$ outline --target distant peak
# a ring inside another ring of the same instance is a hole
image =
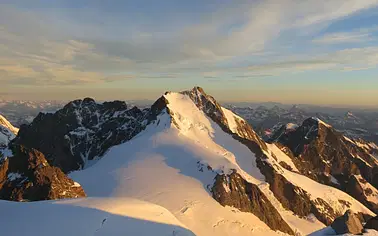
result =
[[[83,99],[83,103],[95,103],[95,100],[93,98],[87,97]]]
[[[203,88],[198,86],[196,86],[191,90],[193,91],[197,91],[201,93],[205,94],[205,92]]]
[[[307,119],[303,122],[303,125],[314,124],[315,124],[315,123],[319,125],[320,124],[327,127],[327,128],[331,128],[332,126],[323,121],[317,117],[311,117]]]

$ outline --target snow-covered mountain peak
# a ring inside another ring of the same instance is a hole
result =
[[[164,100],[163,103],[166,103],[169,111],[175,111],[169,113],[175,113],[177,117],[184,117],[186,120],[191,119],[197,124],[198,117],[193,117],[199,110],[209,119],[219,125],[224,132],[237,135],[239,137],[256,142],[266,150],[265,144],[262,140],[245,120],[231,111],[221,106],[213,97],[209,95],[200,87],[195,87],[191,90],[183,91],[178,93],[172,92],[167,92],[160,100]],[[208,125],[204,126],[208,128]]]
[[[9,142],[15,138],[19,130],[19,129],[13,126],[4,116],[0,115],[0,157],[3,155],[8,155],[9,151],[7,148]]]
[[[13,126],[4,116],[0,115],[0,126],[7,128],[9,130],[15,135],[17,134],[19,129]]]

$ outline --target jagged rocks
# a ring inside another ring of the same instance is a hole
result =
[[[217,175],[215,178],[215,182],[212,188],[212,192],[214,199],[224,206],[232,206],[244,212],[251,212],[268,225],[272,229],[294,235],[293,231],[287,223],[283,220],[281,216],[258,187],[255,185],[244,180],[239,174],[234,171],[231,175]]]
[[[58,168],[50,166],[42,153],[34,149],[30,149],[19,145],[12,146],[13,156],[2,160],[0,167],[0,199],[16,201],[32,201],[84,197],[86,196],[80,185],[69,178]]]
[[[349,233],[354,235],[361,234],[363,231],[363,226],[361,221],[357,214],[355,214],[349,210],[342,216],[337,218],[331,225],[331,226],[337,234],[345,234]]]
[[[368,183],[362,176],[358,175],[353,175],[353,177],[352,175],[347,183],[346,190],[347,194],[348,193],[366,206],[370,209],[375,212],[378,212],[378,193],[377,189]]]
[[[49,113],[45,114],[41,113],[35,118],[31,124],[22,126],[18,134],[13,143],[40,150],[45,156],[49,164],[60,168],[66,173],[79,169],[84,166],[87,162],[101,156],[111,147],[126,141],[130,139],[144,129],[145,125],[143,122],[146,112],[134,107],[128,110],[126,103],[121,101],[107,102],[99,104],[89,97],[82,100],[76,100],[69,103],[62,109],[53,114]]]
[[[338,215],[328,203],[321,199],[312,200],[307,192],[300,188],[294,185],[290,182],[282,175],[277,172],[270,164],[261,159],[257,160],[257,164],[269,185],[270,189],[278,200],[280,201],[283,207],[291,211],[297,215],[304,218],[313,213],[317,218],[319,220],[328,226]],[[318,210],[322,208],[322,211]]]
[[[366,229],[373,229],[377,231],[378,231],[378,216],[376,216],[368,220],[364,227]]]
[[[277,142],[281,149],[286,149],[285,152],[291,154],[289,155],[300,173],[318,182],[332,186],[346,192],[363,203],[373,211],[377,213],[378,198],[372,201],[368,201],[369,190],[364,191],[354,176],[359,176],[358,178],[365,182],[369,183],[370,192],[377,193],[378,177],[378,163],[365,147],[370,147],[368,144],[351,140],[346,137],[328,125],[316,118],[309,118],[303,122],[303,124],[295,129],[287,130],[286,126],[282,126],[279,130],[272,135],[270,142]]]

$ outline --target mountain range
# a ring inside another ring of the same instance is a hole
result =
[[[378,148],[375,143],[354,137],[348,137],[345,133],[327,123],[320,117],[308,117],[298,124],[281,124],[282,120],[272,125],[270,136],[262,137],[249,123],[250,117],[243,118],[239,109],[238,115],[221,105],[200,87],[181,92],[167,92],[150,107],[140,109],[120,101],[98,103],[90,98],[72,101],[54,113],[39,113],[30,124],[22,125],[18,131],[4,119],[0,133],[4,134],[0,172],[0,202],[0,230],[8,235],[310,235],[327,235],[348,233],[363,233],[370,236],[377,233],[376,215],[378,211]],[[43,226],[34,228],[43,222]],[[261,115],[262,122],[266,117]]]
[[[371,110],[355,110],[353,111],[345,109],[329,108],[315,108],[303,105],[283,106],[275,104],[270,106],[262,105],[255,107],[243,106],[227,105],[227,108],[246,119],[249,123],[253,125],[258,133],[265,138],[271,134],[272,130],[286,124],[291,123],[299,125],[306,119],[310,117],[316,117],[331,125],[336,129],[346,135],[347,137],[357,139],[361,138],[367,141],[376,143],[378,146],[378,112]]]

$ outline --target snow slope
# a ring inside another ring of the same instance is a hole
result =
[[[0,126],[2,126],[8,129],[15,135],[17,134],[19,129],[13,126],[4,116],[0,115]]]
[[[185,225],[197,235],[278,235],[272,231],[262,222],[252,214],[239,212],[238,210],[228,207],[223,207],[212,198],[207,187],[212,184],[215,173],[204,170],[208,164],[214,169],[220,172],[231,172],[232,168],[240,169],[234,154],[220,145],[215,143],[213,138],[222,143],[230,149],[238,150],[238,154],[246,159],[252,157],[249,150],[226,134],[203,114],[186,96],[178,94],[166,95],[169,101],[168,107],[177,125],[171,125],[171,117],[167,114],[162,114],[157,121],[131,141],[113,148],[95,165],[85,170],[72,173],[70,177],[81,184],[89,196],[104,197],[129,197],[138,199],[162,206],[174,214],[177,219]],[[253,172],[257,170],[252,167],[248,171],[255,174],[255,177],[262,178],[261,174]],[[251,181],[262,181],[245,173]]]
[[[8,156],[10,151],[7,147],[9,143],[12,139],[14,139],[18,132],[18,128],[14,127],[6,118],[1,115],[0,116],[0,157],[1,155],[6,156]]]
[[[128,235],[153,235],[164,236],[168,235],[187,236],[191,236],[194,234],[183,225],[168,211],[160,206],[134,199],[124,198],[89,198],[85,199],[81,199],[58,201],[49,201],[26,203],[21,203],[0,201],[0,207],[3,211],[0,215],[1,229],[7,235],[48,235],[65,236],[70,235],[91,236]]]

